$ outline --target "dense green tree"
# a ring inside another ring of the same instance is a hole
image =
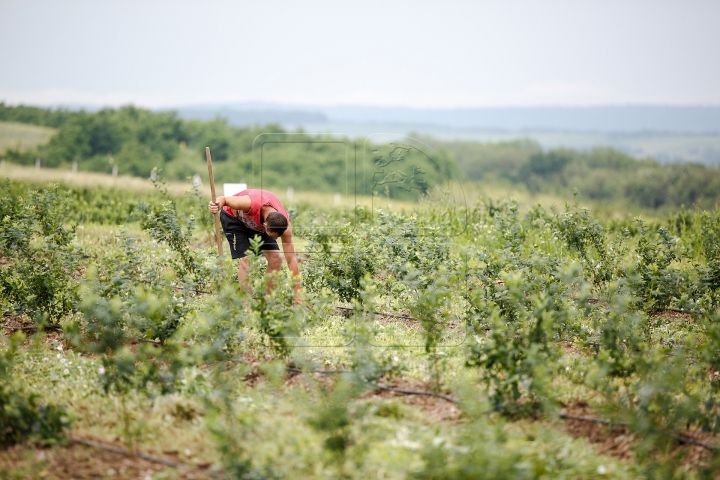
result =
[[[58,128],[79,113],[63,109],[59,109],[53,110],[21,105],[13,107],[7,106],[4,102],[0,102],[0,121],[23,123]]]

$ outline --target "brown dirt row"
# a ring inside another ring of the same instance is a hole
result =
[[[634,457],[633,448],[642,440],[624,426],[569,418],[563,420],[565,431],[575,438],[586,438],[600,454],[614,457],[627,461],[632,461]],[[710,457],[711,452],[701,446],[684,443],[678,440],[669,453],[671,456],[682,455],[682,464],[686,465],[695,464],[700,464]],[[566,405],[562,409],[562,414],[589,419],[602,419],[587,403],[581,400],[577,400]],[[720,448],[720,439],[715,435],[706,432],[694,431],[687,431],[682,434],[705,444]]]
[[[405,404],[415,407],[433,421],[457,421],[461,416],[462,412],[458,406],[440,398],[431,396],[407,394],[392,391],[375,389],[377,390],[369,390],[363,393],[360,398],[368,401],[388,399],[398,400]],[[422,382],[405,379],[394,379],[382,383],[383,385],[397,389],[423,391],[429,391],[432,389]],[[452,392],[440,392],[445,395],[452,396]]]
[[[41,448],[25,445],[17,445],[4,451],[0,451],[0,478],[17,480],[32,479],[62,480],[67,479],[109,479],[126,480],[149,479],[160,472],[168,479],[199,479],[203,480],[212,478],[207,470],[187,467],[173,468],[135,456],[130,456],[73,442],[66,445],[49,448]]]

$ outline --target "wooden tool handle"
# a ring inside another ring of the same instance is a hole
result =
[[[216,202],[216,197],[214,179],[213,175],[210,148],[206,146],[206,157],[208,169],[210,185],[211,189],[211,196],[212,202]],[[214,215],[215,230],[215,234],[218,250],[219,257],[223,255],[223,251],[221,237],[220,233],[219,212]]]

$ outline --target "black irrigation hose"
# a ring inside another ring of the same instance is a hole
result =
[[[431,396],[443,399],[454,404],[459,404],[459,401],[451,397],[441,394],[435,392],[427,391],[412,390],[400,389],[383,385],[373,382],[368,382],[368,384],[378,389],[411,395],[418,395]],[[304,371],[300,369],[292,367],[287,367],[287,370],[300,373],[312,373],[329,374],[352,373],[352,370],[345,370],[341,369],[337,370],[320,370]]]
[[[603,419],[599,419],[588,417],[577,416],[564,414],[560,414],[559,417],[563,419],[577,420],[580,421],[610,425],[612,422]],[[621,426],[625,426],[627,424],[621,423],[615,423],[615,425]]]
[[[153,282],[148,280],[138,279],[139,282],[144,283],[149,285],[153,285],[163,287],[170,288],[183,291],[191,292],[201,294],[213,294],[214,292],[204,290],[188,288],[182,286],[168,285],[160,283]]]
[[[379,316],[397,318],[415,321],[419,321],[417,319],[411,316],[395,314],[382,312],[373,311],[372,313]],[[350,313],[350,312],[354,312],[354,308],[336,306],[335,308],[342,311]],[[446,325],[453,326],[458,325],[458,322],[447,322]]]
[[[648,313],[653,314],[664,312],[669,312],[696,315],[704,315],[704,311],[677,309],[662,309],[658,310],[653,310]],[[156,285],[183,291],[196,293],[197,294],[212,294],[215,292],[204,290],[188,288],[180,286],[157,284]],[[408,320],[417,321],[417,319],[411,316],[375,311],[371,313],[381,316],[404,319]],[[354,308],[337,306],[334,308],[347,312],[353,312]],[[600,302],[600,299],[590,298],[587,299],[588,303],[595,302]],[[142,281],[149,284],[152,282],[146,281]]]
[[[394,314],[381,312],[371,312],[377,315],[388,317],[398,318],[416,321],[418,320],[413,317],[405,315]],[[354,310],[353,308],[336,306],[336,309],[348,312],[353,312]]]
[[[679,313],[683,314],[700,315],[704,315],[705,312],[700,310],[695,310],[675,309],[657,309],[647,312],[650,314],[656,314],[666,312]]]
[[[368,383],[373,386],[382,390],[390,391],[410,395],[420,395],[437,397],[447,401],[456,405],[460,403],[457,399],[441,394],[435,392],[401,389],[386,386],[372,382]]]
[[[680,434],[670,434],[674,437],[680,441],[681,443],[690,444],[704,448],[712,452],[716,453],[720,450],[715,446],[705,444],[699,441],[692,437],[686,435]]]
[[[718,452],[718,447],[703,443],[696,439],[687,435],[670,433],[670,435],[675,438],[681,443],[695,445],[706,449],[712,452]],[[620,422],[614,423],[607,420],[588,417],[584,417],[564,414],[560,414],[559,417],[568,420],[575,420],[579,421],[604,424],[607,425],[628,426],[628,424],[624,422]]]
[[[139,280],[144,283],[156,285],[183,291],[191,292],[199,294],[214,294],[214,292],[204,290],[188,288],[182,286],[168,285],[155,283],[145,280]],[[651,314],[665,312],[699,315],[704,315],[705,311],[699,310],[671,309],[658,309],[647,312]],[[382,316],[411,320],[416,321],[418,320],[411,316],[380,312],[374,312],[374,314]],[[597,298],[588,298],[585,302],[592,304],[600,304],[601,300]],[[336,309],[350,312],[354,311],[354,308],[335,306]]]
[[[666,309],[655,309],[648,311],[648,314],[656,314],[666,312],[695,315],[703,315],[706,313],[702,310],[696,310],[678,309],[674,309],[668,308]],[[585,300],[589,303],[593,305],[601,303],[600,299],[594,298],[589,298]]]
[[[205,470],[205,468],[190,464],[176,461],[139,452],[133,452],[124,448],[114,445],[72,436],[67,436],[72,442],[120,454],[131,457],[135,457],[174,468],[178,468],[185,467],[194,470]],[[207,472],[212,476],[218,478],[213,472]]]
[[[301,369],[293,367],[286,367],[286,370],[297,373],[310,373],[331,374],[352,373],[352,370],[345,370],[341,369],[335,370],[315,370],[305,371]]]
[[[196,289],[186,288],[182,286],[167,285],[163,284],[155,283],[147,281],[143,281],[143,283],[156,285],[169,288],[173,288],[173,289],[185,291],[192,292],[200,294],[213,294],[213,292],[202,290]]]
[[[62,328],[58,326],[54,325],[44,326],[40,326],[34,325],[36,326],[20,326],[16,327],[10,326],[4,326],[4,329],[9,330],[16,331],[20,330],[21,331],[32,331],[39,330],[48,331],[61,332]]]

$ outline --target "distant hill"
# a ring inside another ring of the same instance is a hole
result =
[[[318,112],[294,110],[272,109],[264,110],[242,109],[235,109],[231,107],[221,107],[216,108],[198,107],[187,107],[176,109],[180,117],[185,119],[204,120],[211,120],[217,117],[225,118],[231,126],[248,126],[272,124],[291,125],[314,124],[329,122],[327,116],[322,113]]]
[[[239,103],[222,105],[200,105],[175,109],[182,118],[208,119],[218,116],[226,118],[230,124],[239,125],[278,123],[283,125],[296,124],[348,123],[367,124],[395,124],[407,127],[437,127],[449,129],[524,132],[560,131],[569,132],[626,133],[646,132],[696,134],[720,134],[720,106],[699,107],[685,106],[612,106],[590,107],[524,107],[445,109],[418,109],[399,107],[337,106],[330,107],[316,106],[289,106],[277,104],[251,103]]]
[[[341,133],[361,139],[377,133],[416,134],[445,141],[504,142],[520,139],[529,139],[538,143],[543,149],[568,148],[587,151],[597,147],[611,147],[637,158],[654,158],[665,164],[694,162],[710,165],[720,165],[720,107],[626,106],[586,107],[526,107],[455,109],[424,109],[348,106],[327,107],[313,106],[292,106],[264,103],[238,103],[223,105],[202,105],[175,108],[181,118],[201,120],[222,117],[231,125],[243,127],[275,123],[289,130],[301,129],[309,133]]]

